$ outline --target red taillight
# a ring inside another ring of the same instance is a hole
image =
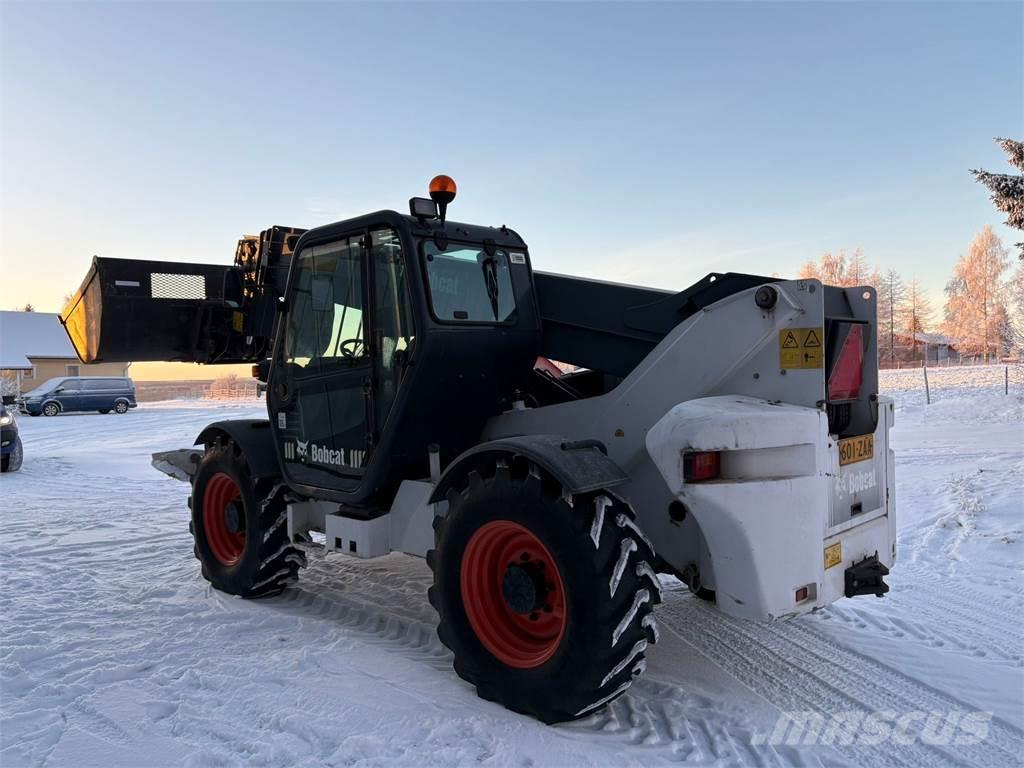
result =
[[[857,399],[862,384],[864,359],[863,328],[862,324],[849,324],[847,333],[838,356],[828,379],[828,401],[833,402]]]
[[[689,452],[683,454],[683,473],[685,482],[697,482],[715,479],[720,476],[720,454],[716,452]]]

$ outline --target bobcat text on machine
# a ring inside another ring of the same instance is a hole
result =
[[[251,598],[275,594],[293,584],[310,550],[374,557],[397,551],[425,557],[434,575],[428,598],[439,614],[438,636],[454,652],[454,669],[484,697],[551,723],[584,715],[619,696],[645,668],[645,651],[659,637],[651,609],[660,601],[659,573],[678,575],[695,593],[731,616],[767,621],[793,617],[857,594],[883,595],[895,552],[892,402],[878,396],[875,291],[731,273],[711,274],[679,293],[533,271],[526,242],[513,230],[445,221],[456,183],[441,175],[431,182],[431,198],[412,198],[409,215],[383,211],[305,231],[278,226],[239,241],[233,266],[97,258],[61,317],[82,361],[251,362],[266,391],[269,419],[222,421],[206,427],[192,448],[154,455],[155,466],[191,483],[191,526],[203,575],[219,590]],[[576,368],[563,376],[550,359]]]

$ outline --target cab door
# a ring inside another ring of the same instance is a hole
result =
[[[306,247],[296,255],[289,284],[287,305],[269,391],[270,409],[287,479],[294,485],[343,490],[358,487],[372,447],[373,419],[371,400],[373,370],[368,325],[369,292],[367,263],[368,233],[364,231]]]

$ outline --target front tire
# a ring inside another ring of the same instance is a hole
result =
[[[558,484],[542,477],[537,467],[518,459],[511,468],[500,461],[489,478],[471,471],[465,488],[448,493],[448,516],[436,519],[436,549],[427,554],[435,579],[428,597],[440,616],[438,635],[453,652],[455,672],[474,686],[481,697],[552,724],[589,714],[622,694],[645,669],[645,650],[658,639],[651,611],[660,598],[660,586],[652,567],[654,550],[632,521],[629,507],[606,491],[566,498]]]
[[[48,417],[52,417],[57,415],[61,412],[59,406],[55,403],[50,402],[45,405],[42,410],[42,414]]]
[[[15,439],[15,445],[12,451],[0,461],[0,471],[5,472],[14,472],[21,469],[23,460],[23,447],[19,435]]]
[[[99,409],[99,413],[103,415],[106,415],[110,413],[110,409]]]
[[[248,598],[276,595],[296,581],[298,569],[306,565],[305,555],[288,542],[284,486],[269,479],[254,480],[240,451],[233,442],[227,441],[207,448],[196,473],[190,505],[192,510],[191,530],[195,541],[194,553],[202,566],[202,574],[217,590]]]

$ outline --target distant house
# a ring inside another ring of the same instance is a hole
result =
[[[929,362],[942,363],[947,361],[952,362],[959,362],[960,358],[957,340],[939,333],[915,333],[916,345],[925,347],[925,359]]]
[[[891,367],[904,366],[909,363],[918,364],[924,361],[929,365],[959,363],[960,357],[957,340],[938,333],[916,333],[912,335],[896,333],[894,337],[895,345],[890,353],[884,336],[879,338],[879,364],[883,367]]]
[[[80,362],[69,339],[56,314],[52,313],[11,311],[0,311],[0,376],[12,382],[19,392],[28,390],[53,377],[82,375],[91,376],[101,375],[126,376],[130,363],[102,363],[85,365]]]

